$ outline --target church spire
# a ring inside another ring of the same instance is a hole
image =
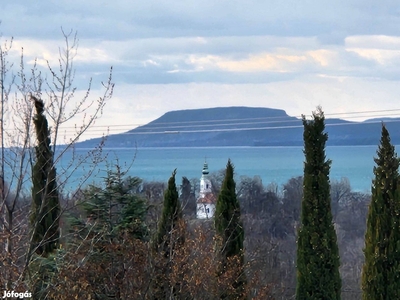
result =
[[[204,175],[208,175],[209,174],[208,165],[206,161],[205,160],[203,167],[202,174]]]
[[[208,164],[206,160],[203,165],[202,176],[200,179],[200,186],[199,197],[197,201],[197,219],[208,219],[214,216],[215,206],[216,199],[212,191],[212,184],[209,175]]]

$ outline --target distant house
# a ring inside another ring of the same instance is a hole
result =
[[[212,186],[211,181],[209,178],[208,164],[205,161],[202,172],[202,176],[200,180],[200,189],[199,196],[197,200],[197,215],[196,213],[198,219],[208,219],[214,217],[215,210],[216,198],[212,191]]]

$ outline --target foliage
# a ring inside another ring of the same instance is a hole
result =
[[[102,187],[92,185],[88,189],[84,191],[82,206],[90,223],[94,224],[94,230],[104,230],[110,233],[117,231],[127,231],[136,238],[145,239],[148,234],[144,221],[146,214],[147,206],[145,200],[136,192],[141,184],[141,180],[137,177],[125,177],[127,173],[122,171],[120,166],[116,165],[114,170],[111,169],[107,171],[107,175],[104,179],[104,186]]]
[[[125,293],[122,286],[122,281],[125,276],[125,266],[132,257],[127,254],[129,245],[134,242],[141,247],[148,237],[148,232],[145,220],[147,209],[147,203],[139,193],[141,181],[138,177],[126,177],[126,173],[118,165],[113,169],[108,170],[102,186],[90,186],[82,193],[81,198],[76,200],[81,211],[70,213],[68,220],[69,224],[68,228],[70,235],[67,245],[68,251],[60,266],[60,277],[71,271],[73,266],[78,268],[77,276],[84,276],[80,286],[75,286],[73,282],[65,282],[65,285],[57,283],[60,290],[68,289],[71,284],[77,289],[84,288],[88,293],[83,295],[89,298],[107,299],[110,297],[125,298],[120,295]],[[140,253],[149,251],[141,248]],[[87,217],[81,220],[82,215]],[[75,252],[77,257],[71,254]],[[134,254],[137,250],[132,250]]]
[[[168,253],[171,245],[168,244],[169,241],[165,242],[165,237],[170,235],[173,231],[175,226],[180,219],[182,219],[182,213],[181,206],[179,201],[179,197],[175,181],[176,170],[175,169],[169,180],[167,189],[164,194],[164,198],[163,209],[156,236],[154,244],[156,251],[161,247]]]
[[[56,170],[54,164],[54,155],[50,147],[50,133],[47,120],[44,114],[44,105],[43,101],[32,96],[36,110],[36,114],[34,117],[34,122],[38,144],[35,148],[36,154],[36,160],[32,172],[32,211],[31,215],[32,237],[32,249],[38,254],[46,257],[58,247],[59,241],[59,227],[60,205],[56,177]]]
[[[264,224],[260,233],[275,237],[285,237],[290,230],[291,230],[289,222],[283,222],[283,212],[281,202],[278,193],[274,190],[275,186],[271,185],[265,188],[259,176],[255,176],[252,178],[245,176],[241,176],[237,191],[237,197],[240,203],[241,211],[241,215],[248,215],[255,220],[259,220],[262,219]]]
[[[29,267],[29,277],[30,291],[34,299],[46,299],[48,294],[52,287],[52,283],[57,276],[57,267],[60,262],[60,260],[64,251],[61,249],[56,249],[45,257],[35,254],[32,256],[32,260]]]
[[[175,180],[176,170],[174,170],[168,182],[168,187],[164,194],[163,210],[161,216],[156,235],[153,241],[153,258],[155,261],[155,274],[152,286],[152,294],[156,299],[171,298],[175,298],[180,289],[179,284],[181,280],[171,281],[170,276],[174,268],[173,259],[178,249],[183,247],[184,243],[185,222],[182,217],[182,211],[176,184]]]
[[[239,202],[236,196],[236,185],[233,178],[234,174],[234,168],[229,158],[226,168],[225,177],[217,201],[215,215],[216,245],[217,256],[220,262],[220,267],[217,273],[217,277],[226,276],[227,272],[233,271],[232,285],[233,289],[230,291],[226,291],[219,296],[225,299],[242,299],[246,298],[245,292],[246,288],[246,278],[243,267],[244,265],[244,231],[241,219],[241,215]]]
[[[196,213],[196,204],[195,193],[194,191],[191,183],[187,177],[182,177],[182,182],[180,188],[180,197],[179,197],[181,204],[183,208],[183,212],[185,215],[194,217]]]
[[[96,165],[101,159],[102,143],[84,155],[76,155],[65,168],[58,166],[57,172],[55,166],[65,151],[72,150],[73,146],[102,113],[106,100],[111,98],[114,85],[111,81],[111,72],[107,81],[103,83],[104,92],[97,100],[89,99],[91,87],[91,79],[82,99],[75,101],[75,94],[77,90],[73,83],[75,76],[73,61],[77,53],[78,42],[76,33],[71,40],[71,33],[62,31],[66,46],[59,49],[58,61],[54,69],[48,60],[44,69],[34,60],[29,71],[25,70],[24,54],[22,49],[19,62],[6,61],[10,52],[13,39],[0,45],[0,85],[1,89],[0,132],[1,139],[0,144],[0,187],[1,191],[0,222],[6,236],[2,235],[0,239],[1,247],[7,251],[2,257],[1,285],[7,290],[16,290],[25,283],[32,283],[31,287],[43,291],[49,282],[48,278],[55,269],[49,269],[46,260],[50,259],[63,240],[59,226],[66,205],[62,191],[63,186],[82,162],[90,157],[93,167],[86,171],[78,185],[85,182],[91,175]],[[45,109],[41,98],[44,94],[48,96]],[[26,196],[26,190],[30,185],[32,179],[32,189],[28,192],[32,198]],[[30,212],[26,212],[26,201],[32,207]],[[75,123],[74,118],[79,114],[81,123]],[[60,142],[64,136],[63,147],[57,147]],[[37,141],[36,147],[32,147],[35,137]],[[19,70],[14,69],[15,64],[19,66]],[[65,130],[65,125],[73,130]],[[44,276],[41,283],[40,274]]]
[[[56,272],[50,277],[51,289],[45,289],[48,299],[105,299],[112,297],[116,299],[152,299],[151,283],[154,278],[156,263],[166,261],[162,253],[153,258],[150,241],[146,238],[140,240],[127,231],[120,229],[115,222],[113,237],[95,220],[88,219],[82,203],[89,198],[88,190],[74,194],[72,199],[62,198],[71,205],[68,209],[69,219],[62,218],[62,230],[64,234],[62,249],[49,257],[57,257],[54,265]],[[248,214],[241,208],[252,206],[254,210],[261,210],[266,204],[256,198],[247,195],[246,189],[242,189],[240,198],[241,216],[246,233],[245,246],[245,265],[247,282],[246,295],[252,299],[293,299],[296,284],[295,275],[296,234],[292,228],[285,236],[276,235],[268,229],[270,225],[270,214],[274,216],[277,212],[264,213],[259,215]],[[223,293],[232,292],[232,276],[237,269],[229,267],[227,273],[216,279],[215,275],[221,267],[219,258],[215,255],[215,231],[212,222],[189,218],[186,224],[181,222],[174,232],[182,230],[185,235],[185,243],[175,250],[170,260],[171,272],[167,279],[171,285],[176,287],[179,294],[175,299],[216,299]],[[361,295],[359,271],[363,263],[363,253],[366,213],[369,196],[358,192],[352,192],[339,202],[337,224],[342,262],[341,272],[343,280],[342,299],[351,300],[360,299]],[[22,206],[15,214],[17,223],[24,225],[15,229],[14,244],[19,249],[12,258],[12,265],[8,265],[6,252],[0,252],[0,259],[3,263],[0,272],[0,283],[3,287],[6,278],[3,274],[12,273],[14,291],[24,292],[31,289],[19,280],[23,267],[24,248],[27,244],[26,233],[29,227],[26,221],[27,206]],[[143,182],[128,193],[146,198],[145,227],[161,217],[161,211],[146,208],[149,200],[154,207],[162,206],[165,183],[154,182],[150,183]],[[259,187],[267,193],[275,193],[281,206],[275,207],[277,211],[283,210],[288,202],[294,202],[298,193],[290,190],[297,190],[297,183],[292,186],[293,180],[289,180],[286,186],[288,193],[275,192],[267,187]],[[275,219],[285,225],[290,220],[291,216],[286,216]],[[92,190],[97,193],[105,189],[105,183]],[[4,232],[0,237],[1,244],[7,237]],[[229,261],[235,263],[240,259],[237,255]],[[238,192],[243,184],[238,182]],[[116,220],[120,219],[115,211]],[[255,178],[254,184],[260,184]]]
[[[298,232],[297,265],[297,278],[296,299],[340,299],[341,283],[339,271],[339,253],[336,235],[332,220],[330,193],[329,173],[331,160],[326,160],[325,153],[325,144],[328,138],[327,134],[324,133],[325,121],[323,113],[320,108],[317,112],[313,113],[313,120],[307,121],[303,116],[304,134],[304,152],[305,156],[304,171],[303,194],[301,213],[301,224]]]
[[[150,271],[151,270],[148,259],[149,247],[148,242],[135,238],[130,234],[125,234],[121,233],[118,239],[113,240],[112,243],[97,243],[101,235],[93,236],[86,236],[79,245],[73,245],[65,253],[61,260],[57,262],[57,276],[52,278],[52,289],[48,291],[47,299],[144,299],[151,278]],[[99,254],[103,254],[102,258]]]
[[[389,133],[384,125],[382,125],[382,134],[375,161],[374,173],[375,177],[372,184],[372,199],[369,207],[367,223],[367,230],[365,236],[365,263],[363,269],[362,279],[363,299],[398,299],[400,295],[400,215],[399,178],[399,160],[394,147],[391,143]]]

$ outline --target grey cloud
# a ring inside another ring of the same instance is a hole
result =
[[[287,38],[283,37],[265,36],[234,36],[212,37],[189,37],[173,38],[169,39],[165,38],[153,38],[132,40],[128,43],[120,42],[110,43],[109,47],[120,48],[122,59],[128,59],[133,58],[138,59],[145,59],[152,55],[165,55],[172,54],[176,55],[187,54],[212,54],[216,55],[223,54],[236,55],[240,58],[249,53],[255,53],[273,51],[277,48],[293,48],[297,50],[308,50],[317,49],[321,46],[316,39],[312,37],[308,38],[300,37]]]
[[[322,40],[332,41],[338,38],[337,32],[344,35],[373,33],[392,34],[398,30],[400,23],[398,4],[394,1],[387,1],[370,5],[364,1],[327,1],[307,2],[294,0],[288,1],[200,1],[194,0],[177,2],[152,0],[137,2],[119,0],[109,1],[26,1],[18,0],[11,4],[1,3],[0,8],[3,12],[1,29],[5,35],[49,37],[58,38],[59,27],[72,27],[80,32],[82,38],[99,38],[115,40],[128,38],[151,37],[210,36],[276,35],[283,36],[320,36]]]
[[[197,82],[198,83],[225,83],[234,84],[257,83],[266,83],[271,82],[291,80],[298,75],[293,73],[289,74],[263,73],[246,75],[242,73],[237,73],[220,71],[214,72],[207,71],[201,72],[179,72],[175,73],[159,72],[155,73],[149,72],[137,72],[124,73],[117,73],[118,81],[133,84],[166,84],[189,83]]]

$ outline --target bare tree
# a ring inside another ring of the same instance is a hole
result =
[[[103,84],[103,94],[97,100],[93,100],[90,96],[91,88],[91,80],[90,80],[85,94],[82,99],[75,101],[75,94],[77,89],[74,85],[75,72],[74,69],[74,59],[77,53],[78,45],[77,35],[71,32],[67,33],[62,31],[65,42],[65,48],[59,48],[58,68],[53,67],[48,60],[47,65],[50,76],[43,79],[39,78],[39,85],[43,82],[44,90],[42,98],[47,98],[47,115],[50,121],[51,130],[52,152],[54,156],[53,168],[49,168],[49,172],[56,168],[58,163],[67,151],[74,151],[75,144],[79,139],[95,122],[102,114],[106,101],[112,97],[114,86],[112,82],[112,67],[107,81]],[[82,156],[74,155],[73,159],[69,162],[65,168],[59,168],[57,171],[57,179],[61,188],[71,177],[74,171],[81,166],[81,164],[90,158],[92,165],[97,165],[102,159],[101,153],[102,148],[102,144],[97,148]],[[74,124],[74,135],[68,139],[61,140],[62,131],[66,132],[63,126],[69,123],[78,117],[82,118],[81,124]],[[30,238],[30,245],[26,254],[25,265],[24,272],[27,271],[30,264],[35,261],[35,256],[36,248],[32,247],[34,230]],[[92,166],[87,172],[78,184],[77,190],[90,176],[96,170]],[[67,207],[72,207],[65,202],[61,207],[60,218]],[[46,186],[41,197],[47,197],[49,190]],[[30,278],[40,277],[42,274],[30,274]],[[40,88],[36,93],[37,96],[41,96],[42,92]],[[38,224],[40,220],[33,220],[33,224]],[[60,222],[60,219],[55,219],[54,222]],[[59,145],[63,143],[62,147]]]
[[[19,254],[15,251],[20,249],[14,247],[14,240],[21,240],[21,233],[23,232],[25,223],[21,220],[21,214],[26,213],[25,196],[23,193],[23,185],[26,180],[27,152],[29,145],[29,138],[30,132],[29,128],[31,121],[31,109],[22,109],[24,106],[19,93],[25,89],[26,79],[24,72],[23,53],[21,54],[20,71],[16,74],[13,73],[14,63],[9,60],[9,57],[12,46],[12,39],[0,46],[0,82],[1,92],[0,103],[1,107],[0,114],[0,130],[1,140],[0,145],[1,149],[0,168],[1,205],[0,208],[1,216],[0,221],[2,225],[4,235],[2,241],[4,244],[5,250],[4,254],[7,268],[3,268],[6,289],[12,289],[15,275],[12,266],[15,265],[14,261]],[[15,101],[11,102],[13,97]]]
[[[344,202],[349,199],[347,199],[351,193],[351,187],[348,178],[343,177],[339,180],[341,181],[336,180],[332,180],[331,183],[331,188],[330,192],[331,196],[331,202],[333,217],[335,221],[339,212],[340,207],[344,205],[345,204]]]
[[[58,62],[55,66],[47,60],[47,68],[40,67],[35,60],[27,72],[22,48],[21,51],[19,67],[15,67],[10,51],[13,39],[0,45],[0,198],[0,224],[3,231],[0,237],[0,243],[4,246],[5,252],[1,252],[5,268],[1,268],[0,282],[8,290],[14,289],[20,284],[36,250],[29,247],[29,238],[27,221],[28,209],[30,200],[27,196],[31,183],[31,171],[33,160],[31,149],[35,143],[32,128],[33,104],[31,100],[31,95],[44,100],[51,133],[51,147],[54,154],[54,168],[57,168],[57,181],[61,191],[76,170],[82,167],[85,161],[90,160],[90,167],[86,169],[85,175],[74,183],[77,192],[96,170],[96,165],[103,160],[102,149],[103,143],[86,153],[78,155],[75,150],[75,145],[86,131],[90,128],[103,113],[103,109],[107,101],[112,97],[114,86],[112,79],[112,67],[106,81],[102,83],[102,93],[97,99],[91,96],[92,80],[90,79],[87,88],[82,97],[78,99],[77,88],[74,84],[75,74],[74,60],[77,54],[78,46],[77,34],[72,31],[68,32],[62,31],[65,45],[59,49]],[[69,151],[72,157],[70,161],[62,167],[58,166],[61,159]],[[61,216],[68,205],[64,196],[61,210]],[[73,134],[68,137],[69,128],[73,128]]]

